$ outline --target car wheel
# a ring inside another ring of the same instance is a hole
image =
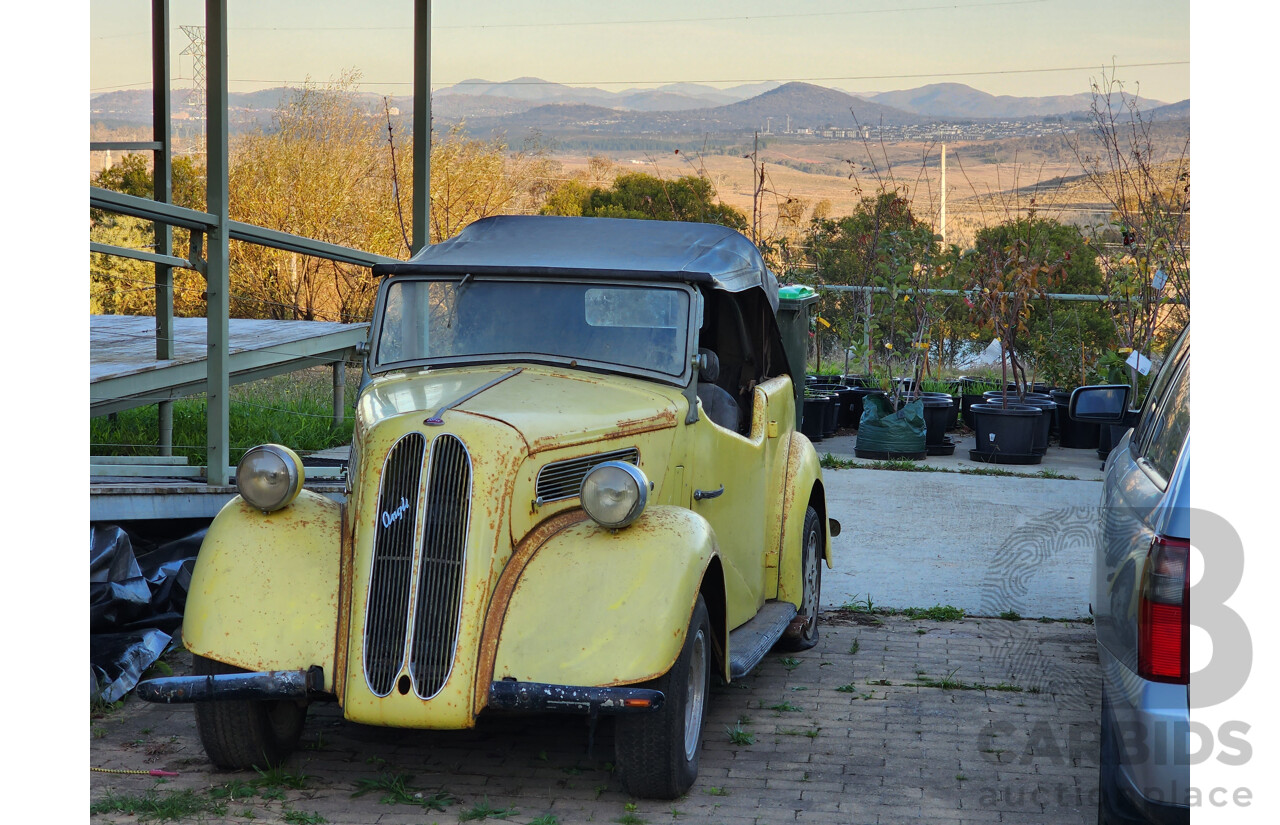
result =
[[[793,651],[807,650],[815,646],[819,640],[818,619],[820,599],[821,573],[823,538],[820,515],[811,505],[806,512],[803,531],[801,569],[803,586],[801,603],[797,614],[807,620],[803,627],[796,629],[789,628],[780,639],[778,645],[782,650]]]
[[[292,753],[301,735],[306,715],[306,703],[288,700],[227,700],[195,703],[195,709],[199,737],[207,755],[220,768],[237,770],[278,765]],[[200,656],[193,655],[194,675],[213,675],[246,672],[240,668]]]
[[[674,665],[664,676],[642,686],[662,691],[666,700],[659,711],[619,717],[616,726],[615,744],[616,760],[626,792],[638,798],[673,799],[687,792],[697,777],[711,670],[711,625],[703,597],[698,595],[684,644]]]

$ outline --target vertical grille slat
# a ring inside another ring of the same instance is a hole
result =
[[[443,434],[432,442],[428,472],[427,497],[422,534],[422,548],[418,579],[418,591],[410,653],[410,670],[416,694],[423,699],[434,697],[447,681],[456,649],[470,508],[472,476],[470,458],[463,443],[453,435]]]
[[[412,572],[416,517],[426,440],[420,433],[411,433],[398,440],[388,454],[384,467],[378,503],[375,542],[366,612],[363,661],[366,679],[372,692],[382,697],[390,693],[403,661],[408,620],[409,594]]]

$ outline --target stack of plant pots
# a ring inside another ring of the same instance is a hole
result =
[[[1100,428],[1097,423],[1078,422],[1071,420],[1069,414],[1070,392],[1065,390],[1051,390],[1050,396],[1056,405],[1057,420],[1060,446],[1067,449],[1095,449],[1099,448]]]
[[[856,394],[855,390],[840,383],[833,383],[821,382],[809,386],[809,389],[832,397],[835,407],[834,422],[836,428],[856,427],[856,421],[852,420],[852,405]]]
[[[923,415],[925,423],[925,442],[927,454],[932,456],[953,455],[956,444],[950,440],[946,434],[956,421],[956,411],[951,395],[944,393],[924,392],[912,397],[911,401],[918,399],[923,402]]]

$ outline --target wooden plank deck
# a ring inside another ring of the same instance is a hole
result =
[[[148,316],[118,316],[90,315],[90,415],[100,415],[203,392],[206,375],[206,321],[202,318],[174,318],[174,359],[161,361],[155,358],[155,318]],[[313,366],[330,364],[354,357],[356,346],[367,340],[368,325],[326,322],[231,319],[229,323],[230,378],[232,385]]]

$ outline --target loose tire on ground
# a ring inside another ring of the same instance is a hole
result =
[[[823,538],[821,519],[816,509],[811,506],[807,509],[803,528],[801,570],[803,587],[801,604],[797,614],[810,620],[801,630],[788,629],[778,641],[778,648],[787,651],[798,651],[810,649],[816,645],[819,639],[818,620],[820,596]]]
[[[240,770],[278,765],[292,753],[301,735],[306,715],[306,703],[291,701],[203,701],[194,705],[200,741],[211,761],[220,768]],[[239,668],[193,654],[193,671],[196,676],[246,672]]]
[[[663,708],[655,712],[619,717],[616,724],[615,751],[624,786],[631,795],[644,798],[673,799],[688,791],[697,777],[711,668],[711,625],[703,597],[699,594],[683,647],[674,665],[664,676],[642,686],[661,690],[665,698]]]

